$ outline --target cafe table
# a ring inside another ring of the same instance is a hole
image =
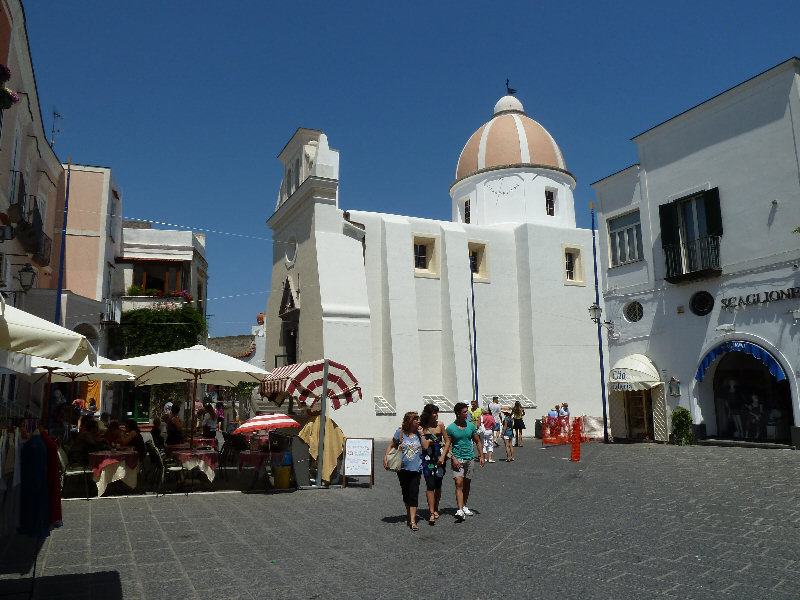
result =
[[[115,481],[122,481],[128,488],[135,489],[137,485],[139,460],[138,453],[132,448],[119,448],[121,449],[106,450],[89,453],[89,463],[98,492],[98,497],[104,494],[109,484]]]
[[[206,476],[209,482],[213,482],[218,464],[218,454],[216,450],[186,449],[171,449],[171,454],[182,466],[186,470],[198,469]]]

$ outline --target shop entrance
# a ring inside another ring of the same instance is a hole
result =
[[[634,440],[654,440],[653,411],[651,394],[650,390],[637,390],[635,391],[628,391],[624,393],[625,410],[628,438]]]
[[[789,442],[791,427],[794,423],[789,382],[785,379],[778,381],[767,366],[759,359],[745,352],[735,351],[726,354],[720,358],[714,377],[713,386],[718,436],[722,438],[752,441]]]

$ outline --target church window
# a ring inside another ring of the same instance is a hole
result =
[[[608,220],[610,259],[610,265],[614,267],[624,264],[643,260],[643,253],[642,236],[639,211],[636,211]]]
[[[470,200],[468,198],[464,203],[464,222],[468,224],[471,222],[470,204]]]
[[[565,285],[585,285],[584,270],[582,260],[582,247],[569,246],[563,245],[563,277]]]
[[[295,189],[299,188],[300,182],[300,162],[298,157],[295,161],[294,184],[294,189]]]
[[[429,236],[415,235],[413,239],[413,247],[414,269],[415,276],[424,277],[431,277],[438,278],[438,250],[437,248],[438,240],[436,236]]]
[[[545,204],[546,214],[549,216],[555,216],[555,190],[545,190]]]
[[[487,244],[481,241],[468,241],[468,249],[470,265],[470,269],[473,275],[474,281],[489,281],[489,276]]]

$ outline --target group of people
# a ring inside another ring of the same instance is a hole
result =
[[[139,455],[140,459],[144,458],[146,451],[145,443],[137,422],[131,418],[124,421],[124,431],[117,420],[110,420],[108,413],[102,413],[100,420],[96,420],[90,415],[85,415],[80,418],[78,434],[69,446],[67,452],[71,461],[88,466],[89,458],[89,453],[119,447],[132,447]]]
[[[454,483],[457,508],[455,516],[459,522],[474,514],[468,507],[472,476],[476,463],[483,467],[487,461],[494,464],[494,448],[502,437],[505,444],[506,462],[514,461],[512,440],[516,434],[516,446],[521,446],[524,410],[518,400],[513,408],[500,406],[498,397],[494,397],[486,411],[480,409],[476,400],[472,400],[472,408],[461,401],[454,406],[455,421],[447,426],[438,420],[439,410],[435,404],[426,404],[421,415],[413,411],[405,414],[401,426],[395,433],[384,455],[384,468],[389,469],[389,453],[396,449],[401,455],[401,465],[398,476],[406,511],[405,523],[414,531],[418,531],[417,512],[420,481],[424,478],[429,515],[428,521],[431,526],[440,518],[439,507],[446,468],[446,461],[450,461]]]

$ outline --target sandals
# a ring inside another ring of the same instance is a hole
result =
[[[428,520],[429,525],[433,526],[434,525],[435,525],[436,516],[433,514],[431,514]]]
[[[434,511],[433,515],[434,517],[434,519],[439,519],[439,515],[440,516],[438,511]]]
[[[419,531],[419,528],[417,524],[415,523],[411,523],[410,525],[410,529],[413,531]]]

